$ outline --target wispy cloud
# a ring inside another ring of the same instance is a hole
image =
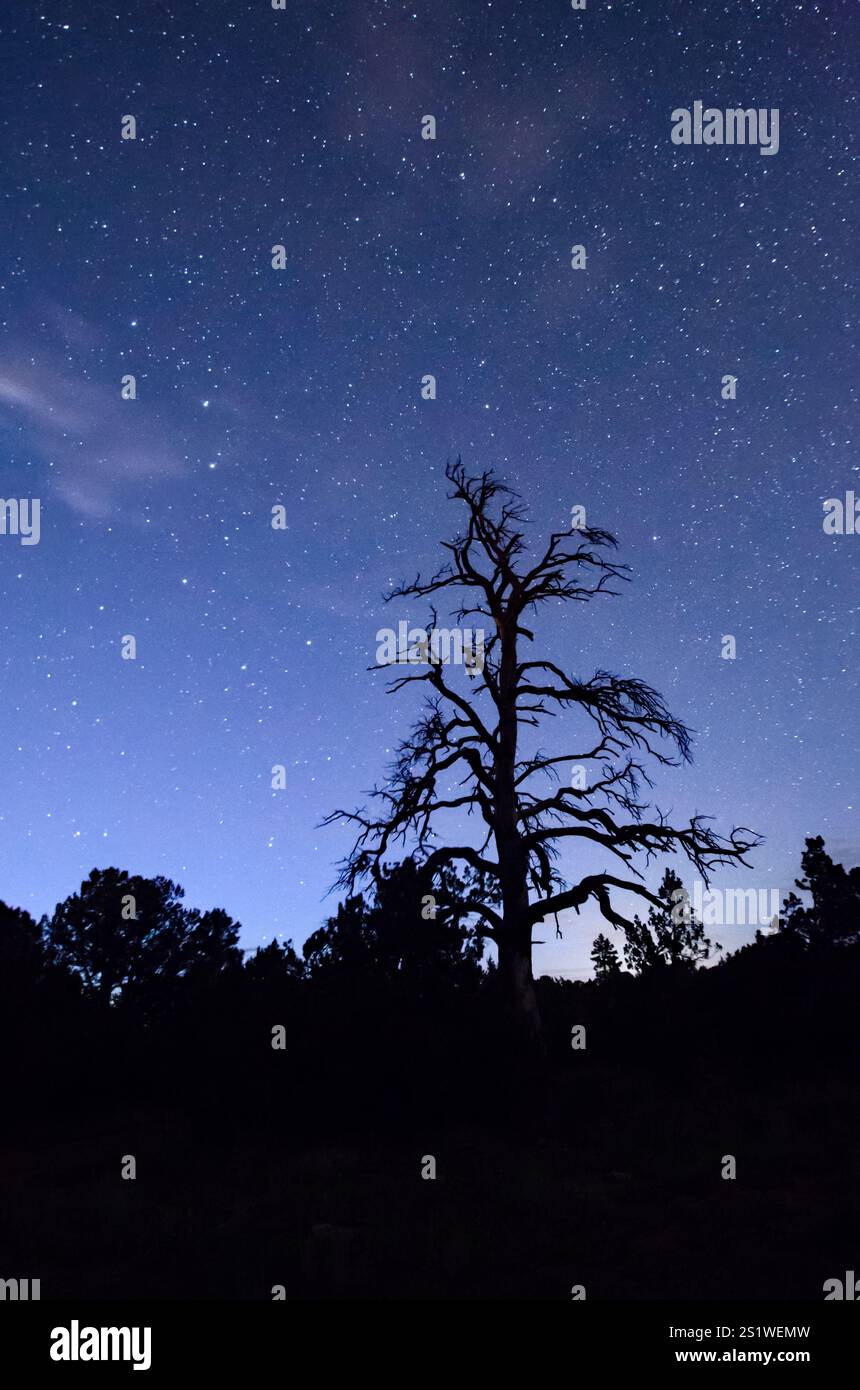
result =
[[[108,517],[128,502],[128,487],[182,475],[186,469],[166,426],[144,400],[122,401],[120,394],[120,370],[113,383],[94,382],[48,354],[34,354],[22,348],[15,354],[0,355],[0,402],[10,419],[21,424],[26,447],[51,466],[57,494],[79,514],[96,518]]]

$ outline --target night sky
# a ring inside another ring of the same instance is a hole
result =
[[[41,499],[40,544],[0,534],[0,898],[40,916],[101,865],[175,878],[196,907],[222,906],[243,923],[243,945],[307,936],[336,905],[324,896],[351,841],[346,828],[317,829],[327,812],[360,804],[418,711],[412,695],[385,696],[385,677],[371,672],[378,628],[427,616],[420,604],[383,605],[387,586],[436,569],[462,516],[446,498],[445,461],[459,454],[470,471],[493,467],[529,501],[536,541],[585,504],[589,523],[615,532],[632,576],[621,597],[545,611],[537,649],[583,679],[599,667],[648,680],[696,732],[693,766],[658,774],[653,799],[677,821],[698,810],[765,835],[750,870],[717,875],[716,884],[790,889],[806,834],[822,833],[836,858],[860,859],[857,647],[860,535],[824,535],[822,501],[860,488],[857,436],[857,3],[588,2],[583,13],[561,0],[423,4],[246,0],[157,0],[121,6],[81,0],[10,7],[4,23],[0,497]],[[779,108],[780,148],[673,145],[670,112],[700,101],[712,107]],[[600,917],[593,906],[535,954],[538,971],[581,976]],[[577,744],[575,720],[550,722],[540,742],[549,750]],[[565,852],[571,879],[606,862]],[[710,933],[734,950],[753,930],[729,926]],[[136,375],[137,400],[120,399],[123,374]],[[123,635],[137,637],[138,660],[121,660]],[[437,400],[420,399],[424,374],[436,375]],[[737,376],[737,400],[721,399],[723,375]],[[722,635],[737,637],[737,659],[721,659]],[[286,766],[287,789],[272,791],[271,768]],[[137,139],[119,138],[125,114],[136,116]],[[436,141],[420,138],[425,114],[437,119]],[[586,270],[570,268],[575,244],[587,248]],[[287,530],[271,529],[274,505],[286,507]],[[286,246],[286,269],[271,268],[274,244]]]

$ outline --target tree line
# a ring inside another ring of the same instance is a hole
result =
[[[778,929],[715,961],[701,922],[675,912],[672,897],[613,933],[619,946],[600,933],[593,946],[594,978],[584,982],[537,978],[534,988],[545,1026],[546,1048],[539,1059],[525,1052],[510,1022],[509,995],[494,955],[464,906],[472,889],[450,873],[430,915],[425,871],[413,858],[384,868],[373,889],[347,896],[300,947],[276,941],[243,953],[237,923],[224,910],[187,907],[181,887],[165,878],[149,879],[112,868],[95,871],[40,923],[21,910],[0,904],[0,1046],[6,1059],[4,1128],[19,1134],[47,1125],[89,1123],[121,1104],[191,1113],[216,1134],[228,1125],[292,1135],[395,1126],[398,1132],[439,1122],[495,1123],[514,1110],[535,1112],[544,1083],[553,1107],[561,1094],[551,1077],[572,1071],[572,1086],[610,1066],[628,1081],[645,1070],[658,1090],[684,1075],[735,1076],[744,1084],[758,1071],[794,1086],[798,1074],[830,1075],[860,1062],[853,1020],[860,981],[860,869],[834,864],[820,838],[809,839],[803,857],[803,872],[784,906]],[[572,1029],[587,1032],[587,1052],[572,1051]],[[660,891],[676,892],[676,879],[668,874]]]
[[[426,867],[409,857],[382,868],[372,891],[349,895],[323,925],[309,934],[300,949],[276,940],[251,952],[239,948],[241,926],[220,907],[204,911],[186,906],[183,887],[164,877],[147,878],[114,868],[94,869],[80,887],[37,923],[25,910],[0,903],[0,963],[6,988],[30,990],[63,980],[65,989],[94,1005],[138,1012],[145,1023],[178,996],[204,990],[217,978],[244,971],[256,979],[301,981],[311,986],[342,972],[360,989],[371,979],[407,981],[418,990],[430,981],[453,988],[471,986],[491,994],[498,988],[498,965],[488,954],[486,936],[470,915],[474,883],[449,867],[431,895]],[[619,927],[621,949],[602,932],[595,937],[591,954],[595,980],[602,983],[625,971],[637,978],[665,971],[687,972],[710,960],[721,947],[708,938],[678,874],[668,868],[645,920],[637,915]],[[822,837],[809,837],[802,856],[802,875],[783,904],[777,935],[802,951],[835,950],[860,943],[860,867],[847,868],[831,860]]]

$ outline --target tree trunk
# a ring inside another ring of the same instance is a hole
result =
[[[507,1005],[512,1013],[517,1030],[527,1051],[542,1056],[545,1048],[542,1022],[533,980],[530,941],[512,934],[509,939],[500,939],[498,953],[500,977]]]
[[[528,879],[529,852],[524,845],[517,814],[516,769],[518,729],[517,691],[517,625],[515,618],[498,621],[501,644],[498,705],[499,722],[494,764],[496,796],[495,837],[500,873],[503,925],[498,941],[500,978],[524,1053],[531,1058],[544,1055],[544,1037],[532,972],[531,945],[531,925],[527,918],[529,902]]]

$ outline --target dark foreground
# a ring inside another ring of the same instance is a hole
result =
[[[154,1008],[100,1010],[47,984],[8,997],[2,1016],[5,1067],[0,1176],[0,1279],[41,1279],[41,1299],[292,1299],[570,1299],[577,1285],[589,1300],[824,1300],[824,1283],[860,1269],[860,1062],[856,1024],[860,951],[855,945],[817,954],[773,941],[704,972],[576,985],[539,982],[551,1058],[539,1072],[519,1065],[490,989],[478,984],[376,982],[369,975],[314,985],[245,970]],[[585,1049],[571,1047],[572,1028],[585,1027]],[[283,1026],[283,1049],[271,1047],[275,1026]]]

